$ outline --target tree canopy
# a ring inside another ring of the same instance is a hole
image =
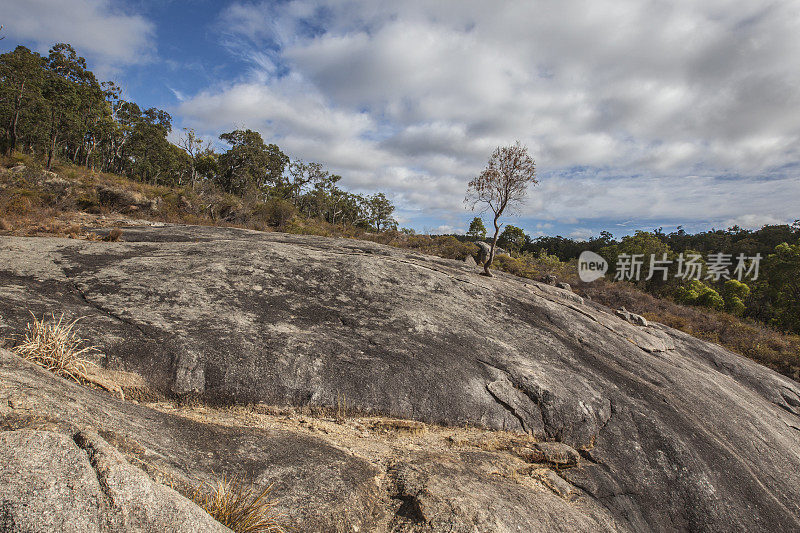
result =
[[[489,269],[493,261],[500,228],[499,218],[504,213],[510,213],[521,204],[527,193],[527,187],[538,183],[535,174],[535,164],[533,158],[529,155],[526,147],[518,141],[514,144],[502,147],[497,147],[490,157],[486,167],[480,174],[469,182],[465,201],[471,203],[473,209],[480,207],[482,211],[490,210],[493,214],[493,223],[495,230],[488,258],[484,264],[484,275],[491,276]]]
[[[220,153],[192,129],[185,129],[177,145],[167,140],[173,129],[172,117],[166,111],[155,108],[141,109],[135,102],[124,99],[120,87],[112,82],[99,82],[73,47],[65,43],[57,43],[45,58],[23,46],[0,56],[0,149],[7,155],[17,151],[39,157],[49,169],[58,161],[84,166],[97,171],[121,174],[133,179],[156,185],[195,187],[200,184],[216,187],[228,193],[261,201],[287,202],[282,212],[298,211],[308,217],[317,217],[334,224],[349,224],[380,231],[397,227],[393,215],[395,208],[385,194],[362,195],[341,190],[339,183],[342,177],[327,171],[321,163],[292,160],[275,144],[265,142],[260,133],[250,129],[237,129],[218,136],[229,148]]]

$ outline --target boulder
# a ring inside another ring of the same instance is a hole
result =
[[[491,246],[483,241],[478,241],[474,244],[478,245],[479,249],[478,255],[476,260],[477,264],[483,266],[488,259],[491,252]]]
[[[638,326],[646,327],[648,326],[648,322],[645,318],[640,315],[628,311],[623,307],[615,311],[616,315],[626,321]]]

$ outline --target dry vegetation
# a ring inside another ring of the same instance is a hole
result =
[[[94,364],[84,356],[96,351],[95,346],[84,346],[84,341],[72,330],[79,319],[66,323],[63,314],[57,320],[53,314],[49,321],[39,320],[32,314],[33,322],[29,323],[25,332],[21,339],[11,350],[18,355],[41,366],[46,369],[64,377],[80,382],[86,380],[89,366]]]
[[[237,533],[283,533],[285,530],[275,509],[276,501],[268,497],[272,489],[272,485],[268,486],[262,490],[257,490],[251,485],[246,485],[235,479],[222,477],[212,484],[205,484],[196,490],[192,496],[192,500],[219,522]]]

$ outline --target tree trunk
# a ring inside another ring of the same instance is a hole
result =
[[[16,148],[17,140],[17,127],[21,104],[21,100],[24,93],[25,82],[23,79],[20,89],[20,91],[16,99],[14,112],[9,131],[9,138],[8,155],[12,154]]]
[[[90,159],[91,155],[93,151],[96,146],[97,142],[96,138],[92,137],[92,142],[91,144],[87,143],[87,147],[85,159],[84,164],[85,167],[90,168],[90,171],[94,169],[89,167]]]
[[[50,146],[48,152],[48,157],[46,170],[50,172],[52,165],[52,161],[56,144],[57,134],[53,133],[51,137],[51,141]]]
[[[484,264],[484,275],[491,277],[492,275],[489,269],[492,263],[494,258],[496,245],[498,240],[499,234],[500,225],[498,225],[498,219],[501,213],[497,213],[494,218],[493,222],[495,229],[495,231],[488,258]]]

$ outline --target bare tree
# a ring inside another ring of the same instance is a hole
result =
[[[197,157],[202,150],[203,146],[203,140],[197,137],[194,129],[183,128],[184,134],[179,138],[178,146],[184,150],[188,155],[190,159],[191,170],[190,185],[194,188],[196,177],[196,163]]]
[[[465,202],[470,203],[473,210],[480,205],[482,213],[490,209],[494,215],[493,222],[495,230],[488,257],[484,263],[484,275],[491,276],[489,269],[493,261],[500,228],[499,218],[507,209],[510,214],[525,198],[528,184],[535,185],[539,182],[535,176],[535,162],[529,155],[526,147],[518,141],[514,145],[502,147],[497,147],[491,156],[485,169],[476,177],[469,182]]]

